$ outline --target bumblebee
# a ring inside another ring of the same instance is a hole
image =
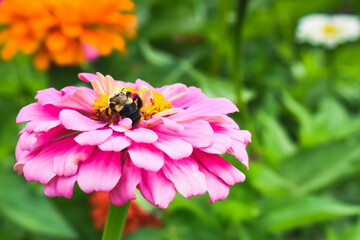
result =
[[[141,99],[138,94],[132,98],[131,96],[131,92],[128,91],[124,88],[117,88],[114,92],[109,95],[109,107],[105,110],[106,114],[110,117],[110,122],[112,122],[114,116],[117,112],[122,118],[130,118],[132,121],[132,127],[136,126],[140,121],[141,117],[140,108],[141,108],[143,104]],[[109,114],[109,108],[111,112],[111,115]]]

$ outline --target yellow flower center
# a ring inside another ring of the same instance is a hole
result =
[[[327,35],[334,35],[339,32],[339,29],[336,27],[332,25],[327,25],[323,27],[323,32]]]
[[[171,102],[165,100],[164,96],[156,91],[152,91],[152,95],[148,103],[143,102],[143,106],[140,110],[141,116],[141,120],[146,120],[150,119],[154,115],[163,111],[173,108]],[[110,120],[111,111],[109,108],[109,94],[101,94],[100,97],[96,98],[94,103],[92,104],[93,108],[96,112],[96,113],[92,115],[92,118],[97,120],[108,121]],[[132,87],[128,87],[125,89],[133,94],[138,94],[143,101],[142,95],[143,89],[136,90]]]
[[[150,119],[152,115],[156,114],[165,110],[173,108],[171,102],[165,100],[164,96],[156,91],[152,91],[152,98],[146,109],[143,106],[141,109],[142,117],[147,120],[148,119]]]
[[[106,92],[105,94],[101,94],[100,97],[96,98],[94,103],[92,105],[94,110],[101,112],[103,112],[109,107],[108,103],[109,99],[108,101],[109,96]]]

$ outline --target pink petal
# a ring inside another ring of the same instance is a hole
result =
[[[202,167],[200,165],[200,171],[205,175],[207,190],[209,194],[210,200],[211,203],[215,203],[214,202],[219,200],[223,200],[228,196],[229,192],[229,188],[227,184],[226,184],[220,179]]]
[[[170,203],[174,198],[176,194],[176,191],[172,182],[165,178],[161,171],[153,172],[142,170],[142,178],[140,182],[139,187],[140,191],[146,200],[147,200],[151,203],[161,208],[167,208]]]
[[[23,173],[23,168],[25,164],[23,163],[18,162],[14,165],[13,170],[19,174],[17,175],[22,175]]]
[[[149,88],[149,89],[153,87],[148,83],[140,79],[138,79],[135,81],[135,85],[138,90],[141,86],[145,86]]]
[[[69,86],[64,88],[59,91],[55,89],[52,88],[46,89],[39,91],[35,98],[36,99],[38,99],[38,101],[41,105],[45,106],[46,105],[51,105],[62,108],[66,108],[67,106],[62,103],[62,101],[72,95],[75,91],[79,89],[79,87]],[[87,92],[88,95],[94,95],[94,91],[93,90],[86,87],[80,87],[83,91]]]
[[[225,126],[213,126],[213,128],[216,133],[220,133],[228,136],[231,137],[232,141],[232,146],[227,152],[233,155],[243,163],[246,167],[246,169],[248,169],[249,159],[248,160],[248,155],[246,151],[246,147],[247,145],[251,140],[251,133],[245,130],[240,130],[231,128],[231,125],[227,125]]]
[[[53,171],[59,176],[64,176],[66,177],[71,176],[77,173],[80,162],[83,161],[87,160],[89,158],[93,151],[94,147],[88,146],[81,146],[76,144],[74,147],[70,148],[69,149],[65,154],[55,157],[53,163]]]
[[[133,165],[129,158],[125,161],[123,168],[122,169],[122,175],[119,182],[118,183],[114,189],[110,192],[109,197],[112,204],[119,206],[123,205],[129,201],[132,200],[136,199],[136,188],[139,183],[141,179],[141,170]]]
[[[152,90],[150,89],[145,89],[147,90],[143,90],[141,98],[142,100],[144,110],[145,108],[146,110],[151,100]]]
[[[59,115],[60,109],[57,108],[53,106],[42,106],[41,104],[37,103],[32,103],[22,108],[19,113],[16,119],[17,124],[18,123],[25,122],[35,120],[57,120]]]
[[[229,113],[237,112],[239,111],[235,104],[234,104],[229,100],[225,98],[211,98],[202,101],[189,107],[187,110],[187,113],[192,112],[199,116],[208,116],[225,115]]]
[[[105,86],[107,90],[107,93],[110,94],[115,90],[116,85],[115,81],[110,75],[106,75],[105,80]]]
[[[119,152],[131,145],[131,140],[122,135],[117,134],[113,134],[112,136],[103,143],[99,145],[99,148],[104,151],[112,151]]]
[[[92,105],[95,101],[95,97],[91,95],[90,95],[86,92],[84,88],[79,88],[70,94],[65,95],[62,99],[61,102],[64,106],[67,106],[73,109],[82,110],[88,112],[95,112]]]
[[[191,144],[194,148],[198,148],[207,147],[211,146],[214,142],[215,140],[214,133],[209,123],[205,121],[201,120],[198,120],[194,122],[189,124],[184,124],[184,130],[178,133],[179,138],[180,138]]]
[[[150,129],[144,128],[136,128],[134,129],[133,129],[124,133],[125,135],[126,136],[132,140],[138,143],[153,143],[157,141],[158,137],[156,133]]]
[[[250,142],[251,142],[251,133],[249,131],[245,130],[239,130],[238,133],[240,133],[236,136],[242,136],[238,138],[234,137],[234,138],[243,142],[244,142],[245,146],[246,145]]]
[[[221,126],[213,126],[214,130],[216,133],[220,133],[228,136],[235,140],[240,141],[246,144],[248,144],[250,141],[251,143],[251,134],[249,131],[245,130],[232,129],[232,128]]]
[[[124,118],[119,121],[117,125],[113,124],[110,125],[110,128],[114,129],[113,130],[121,133],[127,131],[132,128],[132,120],[129,118]]]
[[[215,140],[213,144],[210,146],[205,148],[201,148],[201,151],[214,154],[225,154],[230,147],[232,146],[232,142],[231,138],[225,135],[215,133],[214,136],[215,136]]]
[[[188,94],[189,91],[187,87],[183,84],[178,83],[176,84],[170,85],[160,88],[158,92],[162,94],[166,100],[172,101],[175,100],[171,98],[173,98],[179,95],[179,94],[183,95]]]
[[[185,95],[177,99],[172,100],[171,102],[174,107],[184,108],[184,109],[189,107],[207,98],[202,92],[201,89],[194,87],[189,87],[188,90],[188,94]]]
[[[164,163],[164,158],[163,153],[152,146],[153,145],[147,144],[134,144],[129,147],[129,148],[128,152],[132,161],[133,162],[135,166],[151,171],[156,171],[160,170]]]
[[[26,159],[26,157],[29,153],[30,151],[25,150],[21,149],[19,141],[18,140],[15,150],[15,156],[17,163],[24,163],[28,161],[29,160],[31,159]],[[22,173],[23,172],[19,173],[21,175]],[[22,167],[21,170],[22,172]]]
[[[25,132],[20,135],[18,143],[18,146],[23,150],[31,151],[32,150],[34,145],[35,145],[37,140],[36,135],[38,134],[34,133],[29,134],[28,132]]]
[[[99,130],[94,130],[86,132],[80,133],[79,135],[75,137],[75,140],[78,144],[83,145],[97,145],[101,144],[107,140],[112,134],[113,133],[112,129],[101,129]]]
[[[59,105],[62,98],[65,94],[64,92],[56,90],[57,89],[51,88],[47,88],[49,89],[46,89],[38,91],[36,96],[35,97],[41,105],[44,105],[51,104],[55,106],[57,106]]]
[[[201,119],[210,123],[210,124],[214,124],[219,125],[226,124],[227,122],[226,118],[228,117],[225,115],[221,115],[219,116],[212,116],[204,117],[200,117]]]
[[[16,145],[15,152],[15,157],[18,162],[22,157],[24,153],[25,152],[21,149],[20,145],[20,141],[18,141]]]
[[[153,115],[152,114],[152,118],[157,117],[165,117],[173,115],[184,111],[184,109],[180,108],[173,108],[165,110],[164,110],[160,112]]]
[[[209,99],[205,99],[197,103],[196,103],[188,108],[183,112],[180,112],[172,116],[171,115],[171,119],[178,121],[181,120],[186,120],[187,118],[191,118],[195,116],[200,117],[210,117],[222,115],[225,115],[229,113],[237,112],[238,110],[236,106],[229,100],[225,98],[211,98]]]
[[[86,73],[79,73],[78,76],[79,79],[86,82],[90,82],[90,80],[97,80],[98,78],[96,74]]]
[[[234,139],[232,147],[228,152],[233,155],[238,159],[242,162],[241,163],[245,165],[247,170],[249,169],[249,160],[248,155],[246,151],[246,144],[243,143],[235,140]]]
[[[233,185],[236,183],[243,182],[245,179],[245,175],[240,171],[221,157],[215,154],[208,154],[198,150],[197,149],[194,153],[194,154],[200,163],[208,170],[216,176],[222,179],[225,183],[229,185]]]
[[[93,191],[109,192],[113,189],[118,182],[121,176],[121,154],[117,153],[109,152],[104,152],[100,150],[94,150],[92,156],[87,160],[81,163],[79,167],[78,176],[78,185],[84,192],[89,193]]]
[[[54,140],[58,138],[66,135],[72,132],[61,127],[60,125],[59,127],[53,128],[47,132],[43,133],[40,133],[36,135],[37,141],[33,146],[33,148],[35,148],[45,145]]]
[[[106,79],[105,76],[98,72],[97,71],[98,82],[100,83],[101,87],[104,92],[105,93],[109,93],[107,89]],[[90,81],[91,83],[93,82],[91,81]]]
[[[146,121],[148,127],[152,127],[162,125],[168,129],[176,132],[182,131],[184,128],[183,126],[175,121],[168,118],[158,117],[154,117],[156,118],[152,118]]]
[[[102,88],[101,83],[97,80],[90,80],[91,85],[95,92],[97,97],[101,97],[100,96],[105,94],[106,93],[104,89]]]
[[[212,116],[192,116],[186,115],[176,114],[174,115],[168,117],[168,118],[180,124],[188,124],[198,120],[203,120],[211,124],[214,124],[219,125],[226,124],[227,122],[225,119],[226,115]]]
[[[199,171],[198,164],[191,158],[186,158],[178,160],[172,160],[167,158],[163,167],[162,170],[166,178],[173,182],[177,191],[182,195],[187,198],[197,195],[203,195],[206,191],[206,183],[204,174]]]
[[[53,142],[46,146],[40,151],[38,155],[33,158],[24,165],[23,170],[25,178],[29,181],[38,181],[43,184],[47,184],[56,174],[53,170],[53,159],[58,156],[60,156],[66,153],[68,147],[74,144],[74,140],[70,137],[66,137],[59,140]]]
[[[73,175],[75,176],[67,177],[55,177],[49,182],[48,182],[44,188],[44,192],[46,196],[51,197],[64,197],[69,199],[72,197],[74,185],[76,181],[77,177],[77,175]]]
[[[33,120],[26,125],[25,130],[27,132],[47,132],[52,129],[60,125],[61,124],[60,120],[47,121],[37,120]]]
[[[59,118],[62,124],[66,129],[78,131],[86,131],[95,130],[102,127],[106,125],[106,123],[98,121],[93,120],[87,117],[76,111],[72,110],[65,109],[60,112]]]
[[[170,136],[172,135],[163,134],[159,133],[157,133],[159,138],[157,142],[153,143],[154,146],[161,150],[165,153],[171,158],[174,159],[178,159],[185,158],[190,156],[193,150],[192,145],[176,137],[176,135]]]
[[[30,151],[22,150],[20,147],[19,141],[16,146],[15,153],[15,155],[17,163],[15,164],[13,169],[20,175],[24,174],[23,173],[23,169],[24,165],[35,157],[37,156],[40,151],[40,149],[37,149],[33,151]]]
[[[227,121],[227,125],[224,125],[227,127],[228,124],[229,128],[234,129],[240,130],[239,129],[239,127],[235,121],[231,118],[227,116],[224,116],[225,120]]]

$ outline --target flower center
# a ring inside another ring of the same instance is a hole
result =
[[[144,120],[150,119],[153,115],[166,110],[173,108],[171,102],[165,100],[164,96],[156,91],[152,91],[152,97],[148,105],[144,105],[141,109],[142,118],[146,119]]]
[[[127,87],[126,90],[131,92],[132,96],[139,95],[141,100],[142,100],[143,104],[142,108],[140,110],[141,116],[141,120],[147,120],[152,118],[152,116],[163,111],[173,108],[171,102],[165,100],[164,96],[156,91],[149,91],[146,87],[142,87],[138,90],[132,87]],[[96,120],[99,120],[109,122],[111,118],[111,110],[109,107],[109,94],[105,93],[106,94],[100,94],[100,97],[96,98],[94,103],[92,104],[93,108],[96,112],[91,117]],[[119,114],[114,113],[117,117],[112,119],[112,122],[119,122]]]
[[[101,112],[105,111],[109,106],[108,104],[108,100],[109,96],[106,92],[105,94],[101,94],[100,97],[96,98],[94,103],[92,105],[94,110]]]
[[[336,27],[332,25],[325,25],[323,28],[323,33],[324,31],[325,35],[334,35],[339,32],[339,29]]]

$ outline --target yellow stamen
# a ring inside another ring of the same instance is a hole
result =
[[[152,115],[156,114],[165,110],[173,108],[171,102],[165,100],[164,96],[156,91],[153,91],[152,101],[148,105],[146,109],[142,108],[141,107],[141,112],[143,116],[143,118],[148,119],[150,119]]]
[[[333,35],[337,33],[338,31],[339,33],[339,29],[336,27],[332,25],[327,25],[323,27],[323,32],[327,35]]]
[[[105,111],[109,106],[108,103],[109,99],[108,101],[109,96],[106,92],[105,94],[100,94],[100,97],[96,98],[94,103],[92,105],[94,110],[101,112]]]

